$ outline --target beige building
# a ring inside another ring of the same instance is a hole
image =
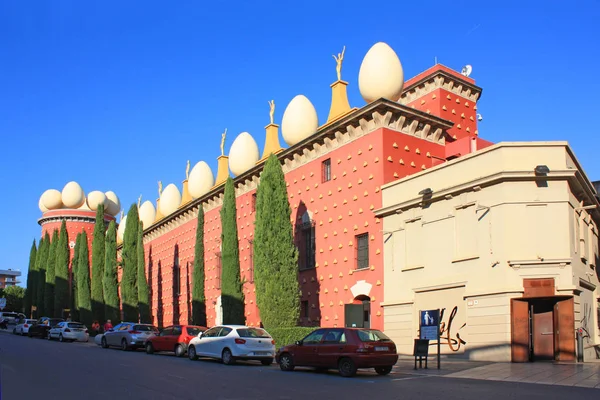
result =
[[[450,353],[477,360],[518,361],[550,359],[574,360],[576,351],[576,329],[581,329],[586,359],[598,358],[600,339],[599,325],[598,252],[598,226],[600,222],[600,204],[595,190],[566,142],[537,142],[533,143],[501,143],[383,186],[383,207],[375,213],[383,218],[384,244],[384,330],[398,345],[400,353],[412,354],[413,340],[419,336],[419,310],[441,309],[442,353]]]

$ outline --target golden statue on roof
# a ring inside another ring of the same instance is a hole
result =
[[[190,164],[190,160],[187,160],[186,171],[186,180],[189,179]]]
[[[339,82],[341,79],[341,74],[342,64],[344,57],[345,49],[345,45],[341,53],[338,53],[337,58],[334,54],[333,57],[337,64],[336,66],[337,78]]]
[[[158,181],[158,191],[159,197],[161,196],[163,188],[162,186],[162,182],[160,181]]]
[[[221,146],[220,144],[221,152],[221,156],[224,156],[224,152],[225,138],[226,140],[227,127],[222,135]]]
[[[274,123],[274,119],[275,105],[274,100],[270,100],[272,101],[268,101],[268,103],[270,107],[270,124],[273,125]]]

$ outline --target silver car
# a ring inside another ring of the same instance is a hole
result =
[[[57,339],[61,342],[68,341],[76,341],[87,342],[89,339],[89,335],[87,327],[83,323],[69,321],[65,321],[59,323],[48,331],[48,340]]]
[[[105,332],[101,340],[101,346],[104,348],[115,347],[119,347],[123,350],[127,350],[145,347],[145,343],[149,338],[158,334],[158,328],[150,324],[143,324],[131,322],[124,322],[119,324],[109,331]]]

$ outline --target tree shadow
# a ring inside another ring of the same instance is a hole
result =
[[[318,259],[318,253],[316,247],[316,243],[317,225],[305,203],[301,201],[298,206],[295,216],[294,231],[294,241],[298,251],[298,279],[301,292],[300,305],[300,312],[298,325],[307,327],[320,326],[321,315],[319,290],[320,292],[320,283],[318,279],[316,264],[323,261]]]
[[[161,273],[162,267],[160,259],[157,264],[157,321],[157,326],[162,329],[163,325],[163,312],[162,291],[162,284]]]
[[[153,306],[153,273],[152,275],[153,267],[152,245],[150,245],[148,251],[148,271],[147,280],[148,284],[149,302],[150,313],[152,322],[156,321],[155,320],[154,316],[152,315],[154,310],[153,309],[152,304]]]
[[[172,290],[173,295],[172,299],[173,303],[173,324],[175,325],[179,324],[180,314],[180,306],[179,302],[180,292],[180,270],[179,249],[179,245],[175,243],[174,251],[174,255],[172,275],[173,277],[172,281],[173,285]]]

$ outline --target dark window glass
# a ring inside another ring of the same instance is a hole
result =
[[[327,159],[322,162],[322,183],[326,182],[331,180],[331,159]]]
[[[257,194],[255,193],[252,194],[251,203],[251,207],[252,211],[255,211],[256,209],[256,204]]]
[[[158,331],[159,330],[155,327],[151,325],[135,325],[134,327],[133,325],[133,330],[137,331],[146,332]]]
[[[83,329],[86,327],[83,324],[79,323],[69,323],[67,324],[68,328],[79,329]]]
[[[172,335],[173,331],[173,328],[169,327],[164,329],[160,332],[159,336],[168,336]]]
[[[388,341],[392,340],[382,332],[377,330],[366,329],[356,330],[359,339],[363,342],[367,342]]]
[[[367,233],[356,236],[357,246],[357,269],[364,269],[369,267],[369,252],[368,233]]]
[[[182,334],[182,327],[180,326],[175,326],[173,329],[173,334],[174,336],[178,336]]]
[[[244,328],[242,329],[238,329],[236,330],[239,336],[243,338],[271,338],[271,337],[265,330],[258,328]]]
[[[205,328],[197,327],[187,327],[186,330],[188,335],[192,336],[196,336],[201,332],[207,331],[206,330]]]
[[[324,344],[329,344],[336,343],[345,342],[345,338],[344,331],[343,329],[330,329],[332,330],[328,330],[323,341]]]
[[[315,331],[314,331],[304,338],[303,341],[304,344],[319,344],[321,341],[326,331],[325,329],[319,329]]]
[[[173,268],[173,292],[176,297],[180,294],[180,267],[179,258],[177,257],[176,256]]]
[[[220,331],[218,336],[220,337],[224,337],[228,335],[232,330],[232,329],[227,327],[223,327],[221,331]]]
[[[304,318],[308,318],[309,316],[309,305],[308,301],[302,301],[301,304],[302,315]]]

